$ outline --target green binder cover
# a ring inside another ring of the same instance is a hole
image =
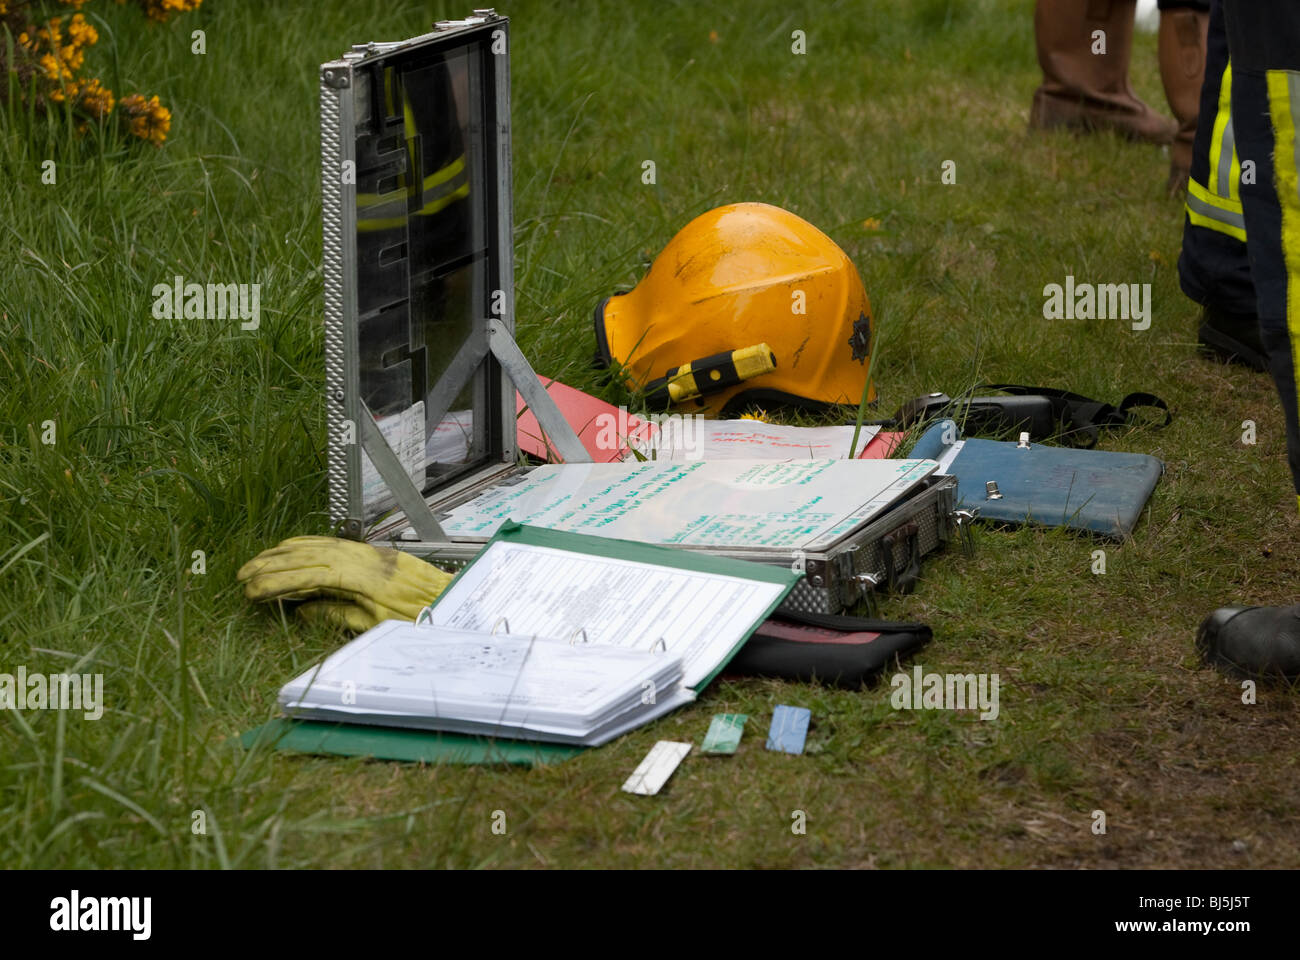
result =
[[[582,751],[582,747],[551,743],[485,739],[450,733],[355,724],[339,724],[278,718],[242,734],[239,741],[247,750],[261,744],[277,750],[309,754],[344,756],[436,764],[498,764],[532,766],[559,763]]]

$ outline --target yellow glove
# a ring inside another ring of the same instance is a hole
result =
[[[434,600],[452,579],[452,575],[401,551],[333,537],[303,536],[287,539],[244,564],[236,574],[248,599],[255,601],[286,600],[310,600],[298,608],[299,614],[310,620],[327,620],[361,632],[386,619],[413,621],[420,610]]]

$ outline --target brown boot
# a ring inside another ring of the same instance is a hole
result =
[[[1161,10],[1158,38],[1158,52],[1160,72],[1168,103],[1179,126],[1171,148],[1171,160],[1168,188],[1171,197],[1187,189],[1207,52],[1208,14],[1189,9]]]
[[[1131,139],[1160,144],[1170,143],[1176,131],[1176,125],[1150,108],[1134,94],[1128,79],[1136,0],[1036,0],[1035,33],[1038,58],[1045,78],[1034,95],[1030,118],[1030,128],[1111,129]]]

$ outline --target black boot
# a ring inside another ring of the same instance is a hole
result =
[[[1197,648],[1206,662],[1239,676],[1300,679],[1300,603],[1287,607],[1226,607],[1217,609],[1202,622],[1196,637]]]
[[[1226,361],[1241,363],[1263,373],[1268,370],[1267,359],[1262,343],[1257,316],[1253,314],[1235,314],[1207,304],[1202,311],[1199,333],[1199,341],[1202,346]]]

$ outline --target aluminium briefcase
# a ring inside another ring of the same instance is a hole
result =
[[[516,389],[523,396],[559,457],[570,465],[591,460],[515,343],[510,108],[509,22],[491,10],[478,10],[463,20],[438,22],[429,33],[399,42],[360,44],[320,68],[323,218],[323,275],[330,519],[341,536],[394,546],[446,565],[465,562],[476,554],[489,537],[448,537],[438,517],[529,470],[516,441]],[[955,480],[932,474],[887,510],[819,551],[703,548],[717,553],[788,566],[806,573],[784,608],[830,615],[871,596],[876,588],[911,589],[923,557],[953,537],[955,530]]]

